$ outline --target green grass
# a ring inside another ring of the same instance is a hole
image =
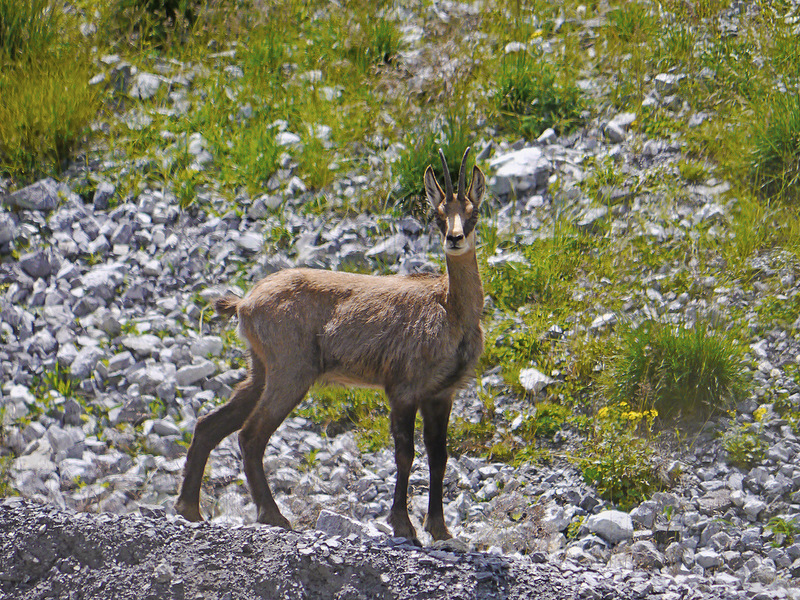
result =
[[[800,195],[798,188],[800,181],[800,98],[796,93],[774,94],[764,103],[756,113],[757,117],[753,122],[752,147],[750,158],[750,174],[756,189],[761,197],[768,201],[784,199],[789,200],[797,200]]]
[[[322,431],[331,437],[352,429],[360,446],[364,451],[376,451],[392,444],[392,439],[389,430],[389,411],[387,402],[384,394],[374,390],[359,388],[315,387],[297,411],[298,415],[309,419],[321,427]]]
[[[626,402],[644,409],[656,409],[662,422],[680,419],[685,422],[702,422],[711,415],[727,409],[730,403],[740,393],[743,383],[742,367],[739,347],[736,342],[700,323],[690,330],[651,321],[625,331],[622,336],[619,353],[614,359],[610,369],[607,390],[611,402]]]
[[[495,92],[500,113],[504,115],[508,127],[529,138],[537,138],[546,128],[554,128],[559,135],[569,133],[582,123],[582,114],[586,101],[573,81],[564,81],[564,76],[560,77],[551,63],[541,58],[533,58],[523,51],[506,56],[502,59]]]
[[[97,115],[101,107],[99,93],[88,85],[90,62],[85,48],[75,46],[76,24],[62,15],[57,5],[41,0],[0,0],[0,97],[4,98],[0,106],[0,172],[19,182],[27,182],[43,174],[54,175],[60,171],[88,132],[89,124]]]

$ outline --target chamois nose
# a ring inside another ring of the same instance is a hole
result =
[[[446,237],[447,241],[451,243],[452,244],[456,244],[461,242],[465,237],[462,232],[457,234],[448,234]]]

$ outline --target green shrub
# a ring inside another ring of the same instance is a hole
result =
[[[571,82],[562,83],[557,80],[557,75],[552,66],[543,59],[535,59],[523,52],[506,56],[502,61],[498,79],[496,96],[500,112],[506,116],[507,122],[524,135],[530,138],[538,137],[546,128],[551,127],[560,133],[568,133],[577,127],[582,121],[581,116],[585,101],[579,89]]]
[[[718,333],[712,333],[705,325],[698,323],[691,329],[676,329],[672,326],[648,320],[637,328],[632,328],[622,333],[618,355],[612,361],[607,389],[608,397],[615,402],[627,402],[647,409],[654,408],[664,421],[679,417],[702,420],[727,406],[730,400],[740,393],[742,388],[741,356],[737,345],[731,340]]]
[[[548,401],[543,401],[536,404],[534,414],[524,420],[521,430],[523,437],[529,440],[540,438],[552,439],[570,417],[571,413],[570,409],[566,407],[556,403]]]
[[[309,419],[320,426],[325,433],[332,436],[353,429],[359,444],[364,450],[375,451],[391,444],[391,436],[389,432],[389,409],[384,395],[374,390],[359,388],[325,387],[315,387],[297,411],[299,415]]]

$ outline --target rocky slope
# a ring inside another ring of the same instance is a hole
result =
[[[293,416],[272,438],[265,461],[277,499],[299,534],[256,527],[234,436],[213,452],[202,506],[213,522],[193,527],[171,516],[186,444],[197,417],[226,399],[243,372],[240,351],[224,326],[212,320],[205,302],[229,286],[244,286],[273,271],[292,266],[407,272],[436,269],[438,236],[419,220],[367,214],[333,219],[302,208],[313,200],[288,159],[266,195],[229,200],[210,194],[183,211],[173,193],[147,188],[120,198],[113,182],[124,171],[150,168],[170,153],[158,147],[149,158],[120,159],[109,151],[67,171],[60,182],[48,179],[4,195],[0,219],[0,367],[4,454],[11,457],[10,486],[28,501],[8,499],[0,507],[2,558],[0,588],[9,598],[72,597],[444,597],[484,597],[799,598],[800,546],[768,523],[800,520],[800,444],[789,422],[772,410],[774,397],[796,408],[800,390],[793,376],[800,352],[792,321],[762,333],[753,306],[798,297],[796,258],[771,249],[750,256],[749,281],[722,285],[721,265],[667,262],[633,286],[624,315],[594,304],[571,335],[655,316],[671,322],[718,321],[734,308],[742,311],[755,333],[747,358],[754,391],[738,405],[739,422],[760,422],[764,458],[749,470],[731,466],[716,436],[705,433],[673,456],[678,482],[626,513],[612,510],[567,461],[516,467],[464,455],[448,461],[445,516],[463,547],[412,549],[389,538],[383,519],[388,512],[394,468],[391,451],[360,452],[352,431],[326,436],[309,420]],[[651,138],[630,129],[635,114],[601,114],[573,135],[560,137],[550,130],[534,142],[498,143],[482,132],[475,145],[491,179],[492,198],[487,204],[498,229],[523,244],[552,233],[554,222],[565,217],[589,233],[608,226],[611,235],[647,239],[667,247],[692,236],[726,236],[736,202],[723,180],[684,185],[679,194],[653,184],[673,169],[682,152],[681,140]],[[193,66],[166,61],[151,65],[126,65],[116,56],[98,62],[98,83],[112,82],[146,103],[154,86],[173,85],[175,119],[204,95],[191,86]],[[342,198],[370,189],[399,149],[394,146],[374,155],[375,171],[334,182],[329,195]],[[616,201],[600,206],[581,191],[592,164],[612,164],[625,178],[603,192]],[[413,514],[422,519],[428,470],[421,452],[411,479]],[[498,410],[511,414],[530,400],[513,395],[491,371],[481,383],[498,390]],[[454,415],[472,419],[482,409],[474,385],[459,395]],[[237,55],[234,51],[206,56],[206,68],[236,73]],[[186,143],[196,169],[214,160],[200,135]],[[668,77],[652,81],[652,102],[682,107],[669,92]],[[660,285],[676,275],[691,279],[693,294],[675,294]],[[113,116],[135,131],[148,112]],[[284,230],[292,243],[265,249],[264,239]],[[558,434],[556,447],[577,448],[573,431]],[[514,252],[498,251],[490,265],[520,260]],[[574,293],[591,299],[599,284],[587,281]],[[290,156],[294,139],[284,130],[280,138]],[[413,67],[413,50],[403,57]]]

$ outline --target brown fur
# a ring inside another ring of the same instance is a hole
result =
[[[245,469],[260,521],[289,528],[289,523],[278,511],[264,475],[261,459],[270,436],[316,381],[384,388],[390,403],[398,476],[390,521],[397,535],[417,540],[407,513],[407,483],[413,457],[413,431],[416,412],[421,411],[431,471],[431,488],[426,528],[437,540],[450,537],[442,514],[442,482],[446,460],[446,428],[455,392],[471,374],[484,346],[480,320],[484,299],[474,247],[474,224],[484,188],[483,174],[475,167],[471,189],[447,200],[429,168],[424,181],[440,227],[445,234],[447,273],[440,276],[373,276],[306,269],[290,269],[273,274],[259,282],[242,300],[230,294],[214,303],[220,315],[238,314],[239,330],[250,350],[250,371],[247,379],[238,386],[229,402],[198,421],[186,461],[184,482],[176,506],[179,513],[192,520],[200,519],[198,490],[209,451],[224,437],[239,428]]]

